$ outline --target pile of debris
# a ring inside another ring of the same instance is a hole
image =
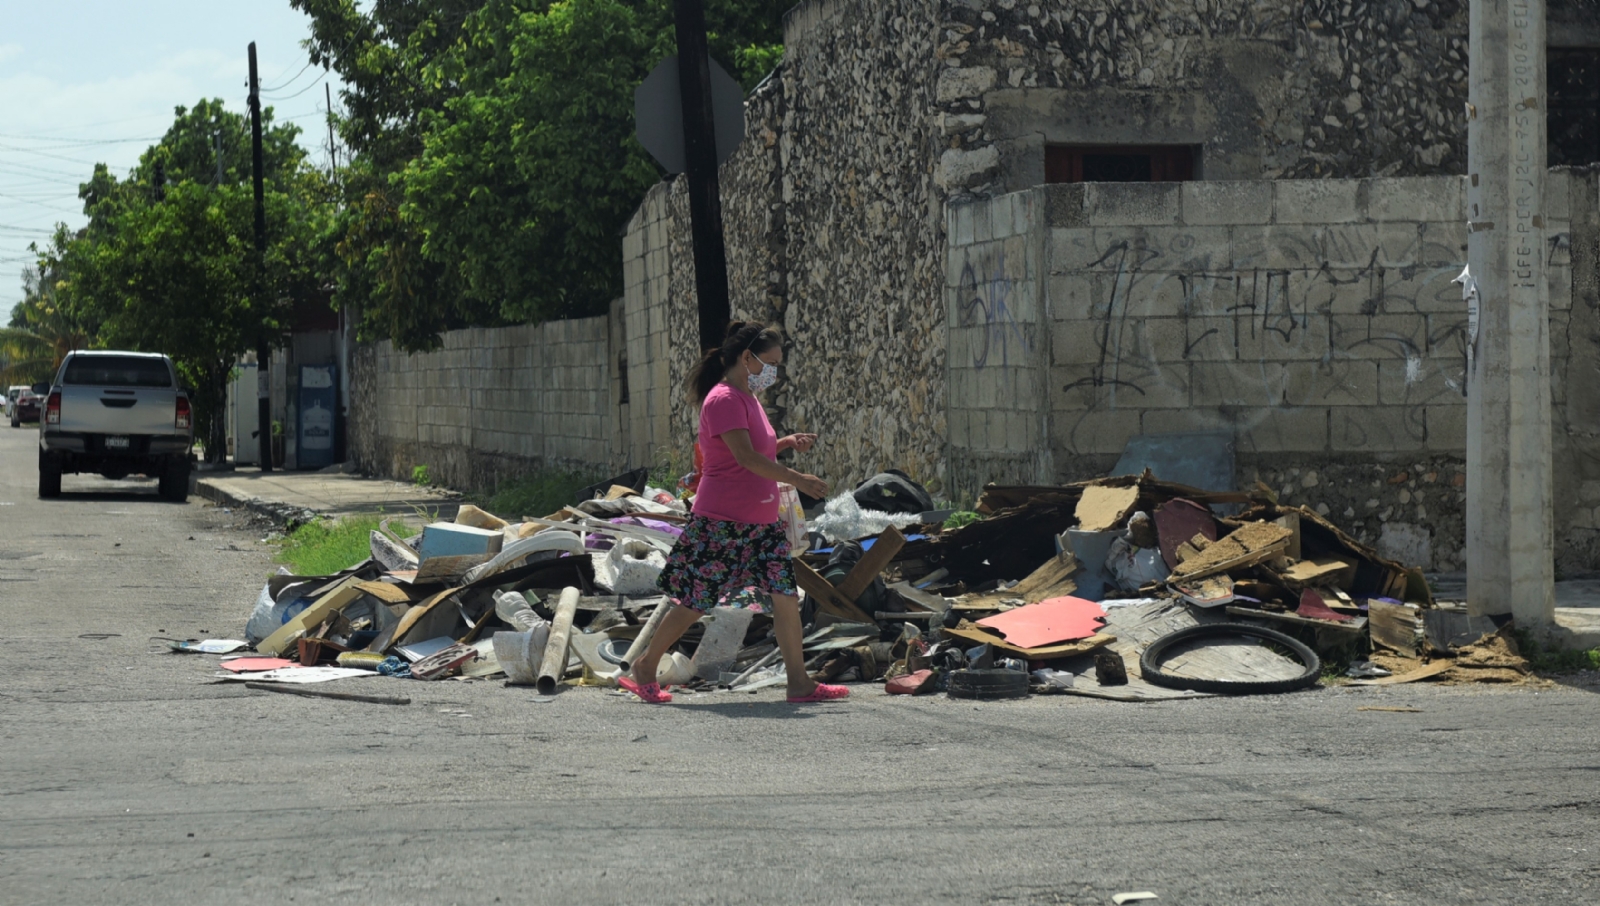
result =
[[[1509,680],[1527,674],[1503,621],[1467,617],[1463,607],[1435,601],[1420,571],[1383,558],[1311,510],[1278,506],[1270,491],[1217,493],[1162,481],[1146,473],[1054,487],[988,486],[977,507],[983,518],[949,530],[924,490],[903,475],[889,472],[811,512],[809,549],[795,557],[809,669],[818,680],[882,683],[890,693],[945,692],[954,697],[1001,698],[1056,692],[1134,701],[1244,692],[1282,692],[1317,684],[1325,660],[1351,663],[1355,683],[1386,683],[1433,677]],[[413,530],[392,519],[371,535],[371,558],[334,576],[277,575],[262,588],[242,641],[174,642],[178,650],[218,654],[253,645],[256,654],[225,658],[222,676],[279,688],[373,675],[428,680],[500,677],[550,695],[563,685],[616,687],[671,606],[656,590],[657,578],[688,517],[688,501],[651,487],[637,471],[592,489],[595,495],[549,516],[508,521],[468,504],[450,521]],[[687,691],[753,691],[785,682],[770,617],[735,599],[702,619],[661,663],[659,680]]]

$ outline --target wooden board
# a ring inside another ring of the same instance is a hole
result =
[[[357,587],[365,593],[377,598],[387,604],[410,604],[414,596],[405,588],[395,584],[375,580],[357,583]]]
[[[1362,680],[1352,680],[1348,685],[1370,686],[1375,685],[1389,685],[1409,683],[1438,676],[1448,671],[1456,666],[1454,661],[1447,659],[1440,659],[1407,673]]]
[[[1183,562],[1170,578],[1168,582],[1179,582],[1227,572],[1268,560],[1284,552],[1287,548],[1292,534],[1289,529],[1270,523],[1246,523]]]
[[[809,597],[815,599],[820,610],[850,622],[867,623],[875,623],[872,617],[864,612],[851,601],[845,598],[824,578],[800,559],[791,560],[797,583]]]
[[[1276,621],[1319,629],[1359,634],[1365,631],[1368,622],[1366,617],[1358,617],[1349,621],[1340,622],[1312,619],[1295,614],[1263,611],[1245,607],[1229,606],[1225,609],[1229,615],[1255,619],[1263,619]]]
[[[1016,585],[1007,589],[970,597],[962,601],[959,608],[969,610],[1000,609],[1004,601],[1019,598],[1027,605],[1052,598],[1073,595],[1078,589],[1071,577],[1080,569],[1080,564],[1071,552],[1064,552],[1053,557]]]
[[[1426,641],[1425,625],[1419,608],[1413,605],[1395,605],[1373,600],[1369,602],[1370,632],[1373,643],[1406,655],[1415,655]]]
[[[396,626],[394,632],[390,635],[392,641],[384,650],[396,643],[404,641],[406,636],[416,624],[429,614],[442,602],[462,590],[458,588],[450,588],[439,592],[407,611]]]
[[[1078,529],[1084,531],[1105,531],[1122,528],[1124,522],[1136,506],[1140,491],[1137,485],[1126,487],[1091,486],[1084,489],[1074,511],[1079,523]]]
[[[352,577],[318,599],[304,611],[287,621],[278,629],[256,646],[258,652],[267,656],[280,656],[296,643],[297,639],[312,627],[320,625],[324,621],[361,597],[364,593],[358,586],[358,581]]]
[[[855,602],[887,567],[906,544],[905,538],[892,524],[878,535],[872,547],[864,553],[860,561],[852,568],[837,588],[839,595],[849,602]]]
[[[1309,560],[1301,560],[1280,573],[1281,577],[1289,582],[1304,585],[1325,584],[1334,583],[1344,587],[1354,578],[1355,564],[1340,558],[1326,557]]]

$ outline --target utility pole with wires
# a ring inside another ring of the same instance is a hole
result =
[[[334,117],[331,102],[331,87],[324,82],[326,103],[326,112],[329,140],[330,177],[337,169],[336,149],[334,127]]]
[[[248,102],[251,120],[252,146],[252,175],[254,195],[254,226],[256,253],[254,300],[259,308],[264,292],[264,273],[266,249],[266,224],[264,206],[264,166],[260,95],[255,42],[248,44],[249,76],[249,93]],[[261,472],[270,472],[273,468],[272,449],[270,383],[270,348],[264,324],[258,328],[257,350],[259,458]]]

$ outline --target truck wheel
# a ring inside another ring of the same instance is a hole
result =
[[[39,460],[39,481],[38,496],[45,499],[58,497],[61,492],[62,469],[60,463],[42,454]]]
[[[182,503],[187,501],[189,490],[190,466],[187,460],[175,458],[168,462],[159,479],[159,493],[162,498],[170,501]]]
[[[13,412],[10,418],[10,426],[13,428],[19,428],[21,425],[21,421],[17,412]]]

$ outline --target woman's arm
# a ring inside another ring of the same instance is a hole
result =
[[[828,484],[815,476],[799,472],[777,463],[754,450],[747,429],[732,429],[720,435],[740,466],[761,477],[790,484],[809,496],[818,499],[825,498],[828,493]]]

